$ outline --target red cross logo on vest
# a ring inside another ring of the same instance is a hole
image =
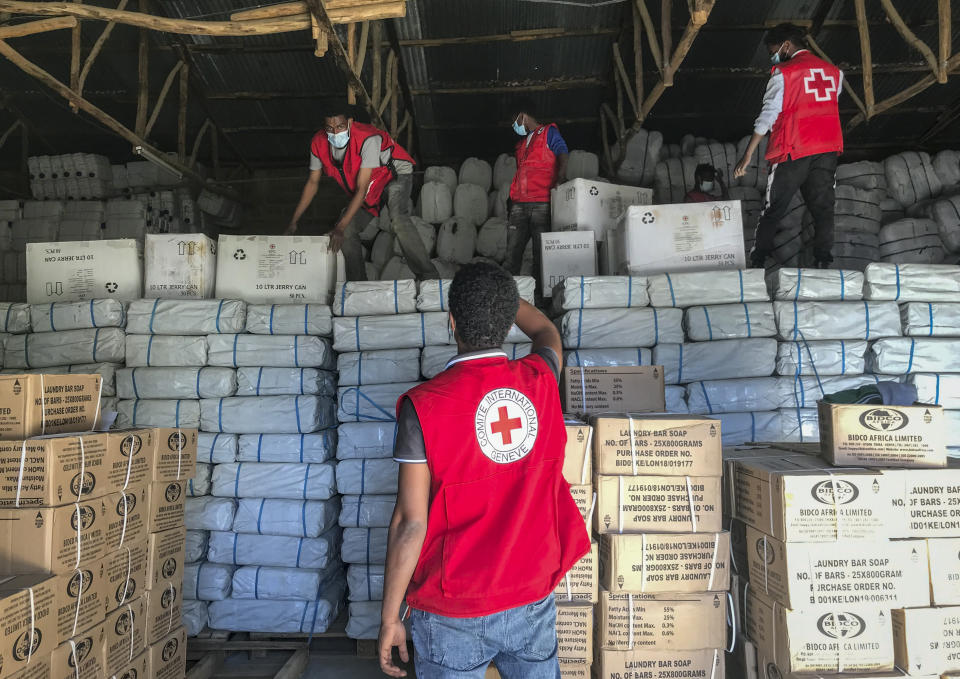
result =
[[[837,91],[837,84],[833,76],[827,75],[822,68],[809,69],[808,75],[804,79],[804,91],[809,94],[813,94],[816,101],[830,101],[832,97]]]
[[[530,453],[537,438],[538,420],[536,409],[528,397],[520,391],[508,388],[494,389],[483,396],[477,408],[475,416],[475,431],[477,442],[483,454],[492,461],[502,465],[518,461]]]

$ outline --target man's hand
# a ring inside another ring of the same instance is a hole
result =
[[[736,166],[734,172],[734,177],[737,178],[743,177],[745,175],[751,159],[750,156],[753,154],[750,154],[743,157]]]
[[[284,232],[284,235],[293,235],[297,233],[298,227],[298,222],[291,222],[288,226]]]
[[[344,241],[344,237],[346,226],[339,221],[328,235],[329,237],[329,242],[328,251],[334,254],[338,253],[341,249]]]
[[[379,656],[381,670],[390,677],[405,677],[407,673],[398,666],[394,664],[392,654],[393,647],[397,647],[401,660],[405,663],[409,663],[409,655],[407,647],[406,631],[402,622],[399,619],[395,620],[382,622],[379,635]]]

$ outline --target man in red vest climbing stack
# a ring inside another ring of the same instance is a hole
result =
[[[420,278],[440,278],[411,219],[414,159],[388,133],[373,126],[355,121],[348,105],[342,101],[327,108],[323,129],[314,136],[311,145],[310,174],[286,233],[296,234],[299,220],[315,197],[322,174],[331,177],[352,197],[330,234],[330,251],[343,250],[347,280],[367,280],[367,275],[359,235],[374,217],[378,217],[384,204],[388,207],[392,229],[409,267]]]
[[[520,273],[525,247],[532,237],[533,245],[534,276],[537,282],[536,288],[538,301],[542,296],[541,283],[541,263],[540,238],[542,233],[550,231],[550,190],[565,179],[568,156],[568,148],[556,125],[552,123],[542,124],[536,119],[534,104],[530,101],[522,101],[517,103],[512,124],[514,132],[522,138],[516,145],[517,170],[511,185],[507,250],[507,257],[504,265],[507,270],[515,275]]]
[[[400,464],[397,503],[389,530],[380,639],[380,667],[391,677],[405,676],[392,659],[392,647],[399,647],[401,659],[408,661],[402,606],[405,598],[410,610],[417,676],[423,679],[482,679],[491,660],[505,679],[560,679],[553,591],[567,571],[589,550],[589,534],[561,473],[566,436],[557,387],[562,355],[561,339],[555,326],[536,308],[519,299],[515,281],[506,271],[489,263],[473,263],[459,269],[448,291],[451,322],[459,352],[439,375],[401,396],[397,406],[397,434],[393,456]],[[529,356],[511,362],[500,348],[513,322],[532,339]]]
[[[770,133],[766,156],[771,165],[764,208],[756,228],[755,246],[750,254],[751,266],[761,268],[774,249],[774,236],[794,194],[799,189],[814,222],[813,251],[817,268],[828,268],[833,260],[831,252],[834,238],[834,192],[837,157],[844,150],[837,100],[842,87],[843,73],[836,67],[807,51],[804,30],[792,24],[781,24],[767,32],[766,43],[773,66],[760,113],[755,123],[754,133],[742,158],[735,169],[735,177],[743,176],[764,135]]]

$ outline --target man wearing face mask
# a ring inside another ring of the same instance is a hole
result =
[[[314,198],[322,174],[332,177],[352,198],[330,233],[330,251],[343,250],[347,280],[366,280],[366,270],[359,235],[374,217],[378,216],[384,204],[389,208],[392,229],[409,267],[420,278],[439,278],[439,274],[431,261],[418,232],[410,217],[412,209],[411,198],[414,160],[388,133],[373,126],[355,121],[346,103],[340,101],[326,110],[323,129],[315,135],[311,143],[310,175],[286,233],[296,234],[299,220]]]
[[[714,189],[718,186],[720,190],[720,200],[729,200],[729,194],[720,174],[712,165],[706,164],[701,164],[696,167],[694,178],[695,178],[695,187],[685,195],[684,203],[709,202],[718,200],[717,196],[713,194]]]
[[[842,88],[843,72],[807,51],[803,28],[790,24],[781,24],[767,32],[766,43],[773,66],[760,113],[754,125],[754,133],[742,158],[735,169],[735,177],[743,176],[763,137],[770,132],[766,156],[770,166],[765,204],[756,229],[755,247],[750,253],[751,267],[762,268],[774,249],[774,236],[794,194],[799,190],[814,221],[813,250],[817,268],[828,268],[833,260],[831,252],[834,239],[834,189],[837,157],[844,150],[837,99]]]
[[[556,125],[552,123],[542,124],[536,119],[534,104],[529,99],[516,104],[512,126],[515,133],[522,138],[516,145],[517,170],[510,189],[510,206],[508,216],[507,256],[504,267],[514,275],[519,274],[522,264],[524,250],[528,242],[533,239],[534,275],[537,281],[536,297],[542,300],[540,234],[550,231],[550,190],[559,183],[565,180],[568,157],[568,148]]]

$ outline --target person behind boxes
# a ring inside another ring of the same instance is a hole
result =
[[[510,189],[508,219],[507,256],[504,265],[514,276],[520,273],[524,251],[529,240],[533,240],[534,271],[537,282],[536,296],[539,301],[542,296],[540,279],[541,269],[541,253],[540,238],[542,233],[550,231],[550,192],[553,187],[565,180],[568,157],[568,148],[556,125],[552,123],[541,124],[536,117],[537,110],[530,100],[520,100],[515,107],[512,127],[515,133],[521,137],[515,148],[517,167]]]
[[[352,198],[330,233],[330,248],[334,253],[342,248],[345,260],[347,280],[366,280],[366,269],[359,235],[374,217],[378,216],[385,203],[388,208],[393,232],[409,266],[419,278],[440,278],[411,219],[414,158],[386,133],[374,126],[355,121],[350,107],[344,102],[338,102],[326,108],[322,130],[313,137],[311,144],[310,173],[286,233],[293,234],[297,232],[299,220],[314,198],[322,175],[332,177]]]
[[[766,156],[770,166],[765,204],[757,225],[755,245],[750,254],[751,266],[761,269],[774,249],[774,236],[794,194],[799,190],[814,221],[814,254],[817,268],[828,268],[833,259],[831,253],[834,237],[834,190],[837,156],[844,149],[837,100],[843,84],[843,73],[837,67],[813,55],[807,50],[803,29],[792,24],[779,24],[767,33],[766,42],[773,66],[760,113],[754,125],[754,132],[742,158],[735,169],[735,177],[742,177],[764,135],[770,133]]]
[[[506,271],[489,263],[473,263],[460,268],[449,289],[450,317],[459,351],[442,373],[402,395],[397,403],[398,431],[393,455],[400,464],[397,502],[389,530],[380,640],[380,666],[390,677],[406,676],[392,661],[392,647],[399,647],[401,660],[408,661],[406,634],[400,611],[405,597],[410,610],[417,674],[422,678],[483,677],[487,665],[494,660],[504,679],[560,679],[553,593],[561,578],[591,548],[585,526],[562,474],[566,434],[557,387],[560,369],[561,339],[554,325],[539,311],[519,298],[515,281]],[[513,322],[532,339],[531,355],[511,362],[500,349]]]
[[[688,203],[709,202],[718,200],[717,196],[712,193],[717,186],[720,190],[720,199],[729,201],[729,193],[720,173],[710,164],[699,164],[696,168],[694,177],[695,185],[685,196],[684,202]]]

